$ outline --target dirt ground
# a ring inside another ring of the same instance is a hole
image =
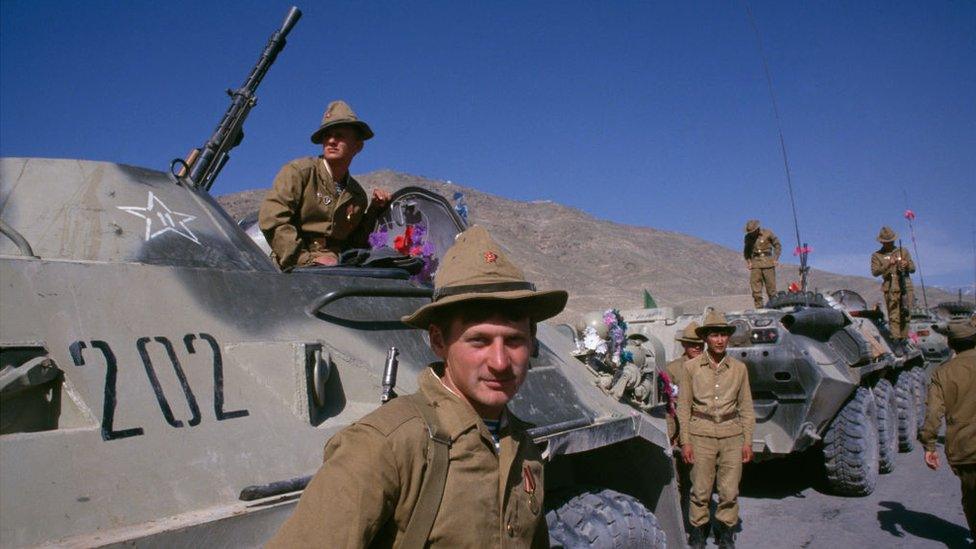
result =
[[[961,506],[960,482],[946,465],[943,451],[940,444],[941,468],[933,472],[923,464],[921,445],[917,444],[912,452],[899,454],[894,472],[880,476],[876,490],[869,496],[861,498],[840,497],[827,494],[819,479],[819,465],[815,451],[787,459],[747,465],[741,486],[740,503],[741,530],[736,539],[737,547],[778,548],[945,548],[970,547],[969,532]],[[709,546],[714,547],[714,540],[709,540]]]

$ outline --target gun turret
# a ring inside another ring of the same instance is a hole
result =
[[[229,151],[238,145],[243,140],[243,124],[249,113],[256,103],[257,99],[255,94],[260,83],[280,52],[286,46],[286,37],[302,15],[301,11],[293,6],[288,12],[280,29],[274,32],[256,64],[240,88],[226,91],[232,101],[230,106],[210,138],[201,148],[194,149],[185,160],[181,159],[174,160],[171,166],[171,171],[178,165],[182,166],[179,172],[173,174],[196,188],[209,191],[222,168],[229,158]]]

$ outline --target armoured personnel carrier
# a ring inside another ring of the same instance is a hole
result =
[[[866,495],[873,492],[879,473],[893,470],[895,453],[913,449],[924,402],[922,382],[924,359],[920,350],[910,342],[900,354],[893,352],[889,334],[880,311],[868,309],[860,296],[847,289],[829,295],[810,293],[779,293],[763,309],[727,313],[728,321],[736,327],[727,353],[747,364],[757,421],[752,445],[757,461],[786,456],[815,446],[823,449],[827,484],[832,491],[842,495]],[[666,307],[619,311],[626,324],[628,339],[640,341],[648,364],[660,371],[683,351],[674,337],[692,321],[703,322],[705,313],[684,314],[678,309]],[[658,405],[664,399],[655,395]]]
[[[951,350],[948,345],[948,341],[946,337],[933,329],[933,325],[945,326],[947,321],[939,317],[935,311],[923,308],[913,308],[910,313],[909,332],[914,335],[914,341],[922,353],[928,370],[930,366],[938,365],[947,360],[951,354]]]
[[[416,375],[434,358],[422,332],[410,329],[398,320],[429,299],[431,289],[398,266],[341,266],[281,272],[208,192],[239,134],[257,86],[299,15],[294,9],[271,41],[212,138],[186,161],[175,160],[169,173],[105,162],[28,158],[0,158],[0,394],[2,401],[0,440],[0,545],[11,547],[51,544],[73,546],[255,546],[264,544],[290,512],[309,477],[321,464],[322,447],[331,435],[380,405],[386,368],[399,364],[400,393],[416,390]],[[553,541],[572,545],[665,547],[666,540],[683,538],[676,486],[663,423],[609,398],[592,385],[571,355],[571,341],[550,325],[540,325],[532,371],[512,406],[516,414],[534,425],[532,436],[545,448],[548,516]],[[438,257],[465,225],[444,198],[416,188],[397,192],[378,224],[393,233],[421,223]]]

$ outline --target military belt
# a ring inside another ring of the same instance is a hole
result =
[[[771,252],[754,252],[752,257],[767,257],[772,255]]]
[[[737,411],[730,412],[721,416],[717,416],[709,414],[695,410],[693,410],[692,415],[701,419],[712,421],[716,423],[720,423],[734,419],[738,417],[739,415]]]

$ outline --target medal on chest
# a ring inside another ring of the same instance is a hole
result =
[[[316,195],[318,199],[323,205],[327,206],[331,204],[333,199],[331,195],[327,194],[324,194],[320,191],[316,191]]]

